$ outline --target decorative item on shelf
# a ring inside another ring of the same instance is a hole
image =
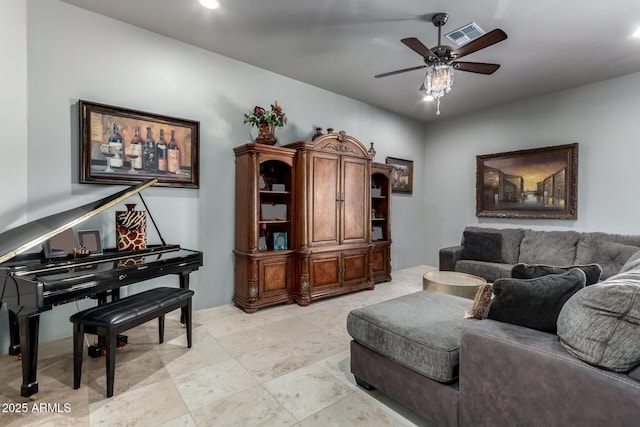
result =
[[[369,143],[371,144],[370,148],[369,148],[368,152],[372,160],[374,159],[376,154],[376,150],[374,148],[374,142]]]
[[[327,128],[327,134],[329,134],[333,133],[334,129],[332,128]]]
[[[287,204],[263,203],[261,206],[261,219],[264,221],[283,221],[287,219]]]
[[[320,127],[316,127],[315,129],[316,131],[314,135],[312,137],[312,141],[321,136],[322,136],[322,128]]]
[[[273,145],[278,141],[274,134],[276,127],[283,127],[287,122],[287,118],[280,105],[275,100],[275,104],[271,104],[271,110],[266,110],[262,107],[256,105],[250,114],[244,114],[244,123],[257,127],[258,131],[258,135],[255,141],[257,143],[268,145]]]
[[[372,227],[372,241],[374,241],[383,240],[382,227],[375,226],[377,227]]]
[[[144,249],[147,247],[146,242],[146,211],[135,211],[135,204],[125,204],[127,211],[120,211],[116,212],[116,240],[118,251],[127,251]]]
[[[82,258],[90,256],[91,252],[84,246],[76,246],[78,247],[74,247],[73,256],[73,258]]]
[[[275,232],[273,233],[274,243],[274,250],[287,250],[288,248],[287,237],[287,233],[285,232]]]
[[[267,229],[266,224],[261,224],[260,227],[260,232],[258,244],[258,251],[264,251],[268,250],[267,243],[268,233]]]

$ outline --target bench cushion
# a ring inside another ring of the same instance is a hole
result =
[[[459,352],[460,338],[464,329],[477,320],[464,318],[464,313],[471,307],[471,302],[467,299],[432,291],[422,291],[351,311],[347,318],[347,331],[359,343],[396,362],[425,376],[440,382],[451,382],[458,378]]]
[[[76,313],[70,317],[71,322],[80,323],[86,326],[104,327],[108,327],[112,328],[157,311],[163,308],[189,299],[195,293],[191,290],[179,288],[163,287],[159,287],[123,298],[117,301],[95,307]]]

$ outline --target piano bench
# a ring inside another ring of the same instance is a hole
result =
[[[119,300],[87,309],[71,316],[70,320],[74,325],[73,331],[74,359],[74,390],[80,387],[83,356],[84,330],[85,326],[94,327],[97,334],[105,339],[106,355],[107,397],[112,397],[114,388],[115,368],[115,358],[118,334],[155,318],[159,320],[159,343],[164,341],[164,314],[182,307],[186,324],[187,344],[190,349],[192,345],[192,301],[193,291],[181,288],[159,287],[123,298]]]

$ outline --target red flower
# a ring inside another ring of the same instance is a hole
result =
[[[257,106],[254,109],[254,113],[256,116],[260,116],[264,115],[265,111],[265,109],[261,107]]]

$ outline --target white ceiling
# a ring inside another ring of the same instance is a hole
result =
[[[448,0],[219,0],[221,7],[216,10],[205,9],[195,0],[62,0],[69,3],[193,45],[422,121],[436,120],[435,103],[422,102],[418,90],[424,75],[424,69],[379,79],[372,77],[377,74],[424,64],[422,58],[401,43],[401,38],[416,37],[429,47],[437,45],[437,30],[430,21],[432,13],[445,12],[450,15],[443,34],[473,21],[486,31],[501,28],[509,35],[507,40],[465,57],[464,61],[501,63],[501,69],[489,76],[457,71],[453,90],[441,100],[441,118],[517,99],[559,90],[640,71],[640,39],[630,36],[640,25],[640,0],[595,0]]]

